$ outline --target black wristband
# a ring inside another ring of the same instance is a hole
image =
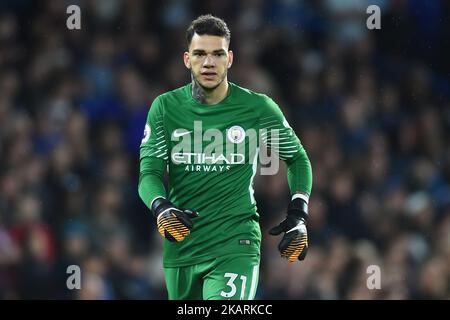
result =
[[[297,199],[292,200],[289,205],[288,208],[288,215],[293,215],[297,218],[300,219],[304,219],[305,223],[307,221],[309,216],[308,211],[308,205],[304,200],[300,198],[295,198]]]
[[[152,202],[151,209],[152,214],[153,212],[154,217],[157,217],[160,210],[162,208],[166,205],[172,204],[167,200],[163,198],[157,198]]]

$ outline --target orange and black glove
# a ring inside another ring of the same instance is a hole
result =
[[[193,225],[192,219],[198,216],[196,211],[180,208],[176,206],[169,201],[163,198],[157,198],[152,202],[151,210],[157,221],[157,225],[159,233],[168,240],[172,242],[179,242],[184,240],[189,235]]]
[[[284,231],[284,235],[278,247],[282,257],[287,258],[291,263],[297,260],[304,260],[308,250],[308,239],[306,225],[308,217],[308,205],[303,199],[297,198],[293,200],[289,205],[286,219],[282,221],[279,225],[269,230],[270,235],[278,235]]]

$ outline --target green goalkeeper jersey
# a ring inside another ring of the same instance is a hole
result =
[[[263,144],[288,165],[288,182],[292,193],[299,192],[310,193],[312,181],[309,159],[299,140],[274,101],[265,95],[256,93],[229,82],[229,89],[226,98],[219,103],[212,105],[201,104],[192,97],[192,83],[159,96],[154,100],[149,111],[143,139],[140,148],[140,169],[139,194],[149,208],[156,197],[163,196],[179,207],[196,210],[200,216],[193,219],[194,227],[183,242],[164,241],[163,261],[165,267],[175,267],[195,264],[230,253],[244,253],[259,254],[260,250],[261,234],[257,209],[253,193],[253,181],[257,168],[260,149]],[[165,170],[169,171],[168,190],[164,188],[163,182]],[[276,165],[272,164],[272,169],[277,169]]]

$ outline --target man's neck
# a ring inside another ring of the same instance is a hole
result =
[[[227,96],[228,92],[229,85],[227,79],[224,79],[219,86],[212,90],[206,90],[201,86],[193,79],[192,86],[192,95],[194,99],[203,104],[210,104],[208,105],[216,104],[222,101]]]

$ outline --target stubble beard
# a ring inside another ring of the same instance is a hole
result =
[[[199,89],[203,90],[205,92],[209,92],[213,91],[222,84],[227,75],[227,70],[224,71],[220,80],[215,86],[211,87],[204,87],[195,75],[191,69],[191,77],[194,82],[194,84],[200,87]]]

